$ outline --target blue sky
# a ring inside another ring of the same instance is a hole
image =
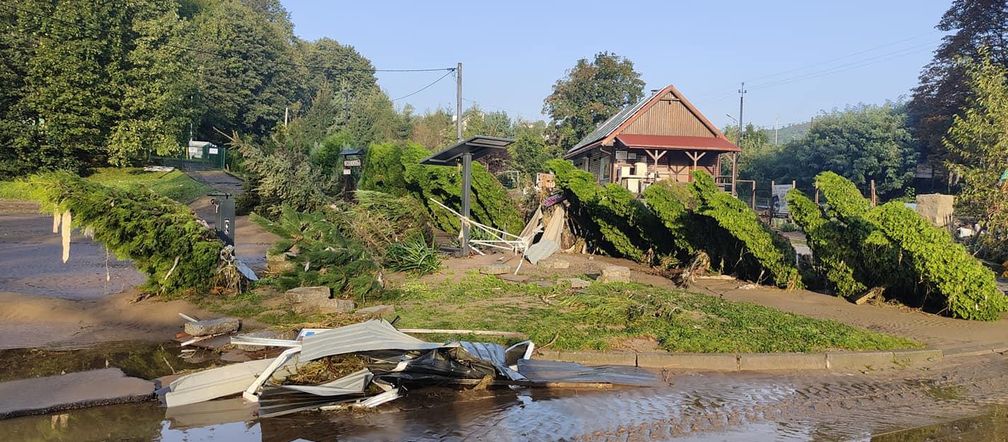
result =
[[[631,59],[650,89],[673,83],[720,127],[732,121],[724,114],[738,115],[738,83],[747,82],[745,121],[767,126],[803,121],[821,111],[858,103],[879,103],[908,96],[923,65],[929,61],[942,35],[934,27],[951,1],[918,0],[832,1],[676,1],[654,2],[616,1],[551,2],[547,1],[402,1],[336,2],[317,0],[283,0],[300,37],[311,40],[326,36],[354,47],[379,68],[420,68],[453,66],[462,61],[466,108],[474,102],[488,110],[500,110],[529,119],[541,118],[542,103],[556,81],[580,58],[590,58],[598,51],[610,51]],[[454,109],[455,84],[451,75],[422,92],[395,103],[400,106],[408,102],[420,111],[442,107]],[[428,73],[379,73],[380,86],[393,98],[412,93],[444,74]]]

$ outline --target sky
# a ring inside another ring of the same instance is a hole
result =
[[[673,84],[713,122],[723,127],[738,117],[740,82],[746,82],[744,122],[769,127],[804,121],[824,111],[862,103],[874,104],[908,98],[923,66],[928,63],[943,34],[934,28],[952,0],[736,1],[469,1],[367,1],[281,0],[290,13],[297,35],[306,40],[328,37],[353,47],[380,69],[442,68],[462,62],[464,107],[477,103],[485,111],[501,110],[526,119],[543,119],[542,106],[553,85],[581,58],[592,58],[597,52],[608,51],[630,59],[646,84],[645,91]],[[455,78],[450,75],[422,91],[394,103],[400,107],[408,103],[419,111],[455,107]],[[377,73],[379,84],[393,99],[413,93],[442,76],[443,72]]]

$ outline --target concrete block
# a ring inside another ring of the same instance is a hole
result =
[[[548,359],[560,361],[581,363],[587,365],[615,365],[636,366],[636,354],[631,352],[599,352],[577,351],[559,351],[554,354],[547,354]]]
[[[942,350],[933,349],[935,350],[921,350],[899,351],[894,352],[894,364],[897,366],[917,366],[940,362],[944,357]]]
[[[845,352],[827,353],[827,367],[831,370],[876,370],[894,367],[894,353],[890,351],[880,351],[878,352]]]
[[[487,265],[480,268],[480,273],[486,275],[500,275],[510,273],[511,269],[507,264],[501,263],[496,263]]]
[[[647,368],[663,368],[689,370],[714,371],[735,371],[739,370],[738,354],[700,353],[679,353],[657,352],[637,353],[637,366]]]
[[[326,286],[313,286],[311,287],[300,287],[289,290],[285,292],[285,296],[292,302],[297,303],[310,303],[319,302],[331,298],[331,288]]]
[[[759,371],[778,370],[824,370],[827,368],[826,363],[826,355],[822,353],[744,353],[739,355],[739,366],[741,370],[755,370]]]
[[[126,376],[119,368],[107,368],[97,370],[69,373],[63,375],[24,379],[0,383],[0,419],[27,415],[53,413],[58,411],[104,405],[146,401],[154,396],[154,385],[151,381]]]
[[[600,276],[598,279],[599,282],[630,282],[630,268],[623,266],[610,265],[603,268]]]
[[[217,318],[219,319],[203,320],[195,322],[185,322],[184,327],[184,332],[192,336],[205,336],[229,333],[236,331],[240,328],[240,320],[237,318]]]

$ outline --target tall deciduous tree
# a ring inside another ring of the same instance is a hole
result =
[[[602,52],[596,54],[593,60],[583,59],[578,60],[574,68],[568,71],[567,76],[554,84],[552,94],[545,99],[543,111],[551,117],[548,135],[551,142],[564,148],[570,148],[591,132],[601,123],[624,107],[637,102],[644,96],[643,90],[645,83],[634,69],[631,61],[612,53]]]
[[[118,121],[112,131],[108,147],[109,162],[115,165],[124,165],[151,154],[168,155],[178,151],[193,113],[189,105],[189,97],[195,92],[187,62],[188,54],[180,44],[185,31],[185,25],[178,15],[176,2],[169,0],[143,0],[129,3],[132,22],[131,49],[127,57],[128,69],[124,71],[123,98]]]
[[[946,156],[945,145],[943,139],[952,122],[952,117],[966,104],[971,93],[963,65],[957,61],[961,58],[976,59],[980,47],[988,47],[992,62],[1001,66],[1008,66],[1008,0],[955,0],[936,27],[941,31],[949,33],[935,53],[933,60],[923,70],[920,76],[920,85],[914,90],[912,99],[908,104],[910,122],[920,143],[921,151],[932,165],[941,166]]]
[[[303,96],[300,79],[306,76],[303,67],[293,62],[294,48],[264,15],[235,0],[222,0],[195,15],[190,33],[193,47],[191,68],[195,73],[199,89],[192,99],[192,106],[204,111],[197,134],[199,138],[221,141],[225,138],[217,132],[233,129],[243,134],[260,137],[267,135],[278,122],[283,122],[286,107],[297,108],[297,98]]]
[[[28,66],[24,104],[31,113],[37,116],[44,143],[55,151],[39,159],[44,162],[38,166],[50,168],[80,169],[104,163],[109,134],[118,117],[123,95],[123,81],[127,64],[129,19],[125,2],[121,0],[96,3],[84,0],[63,0],[57,3],[36,34],[37,42],[36,51]]]
[[[1000,181],[1002,174],[1008,173],[1008,81],[1005,67],[992,59],[986,51],[982,49],[980,62],[965,63],[972,95],[961,115],[957,115],[944,141],[949,153],[947,166],[961,181],[962,191],[956,200],[957,208],[963,215],[976,217],[987,230],[985,237],[986,255],[994,259],[1008,259],[1008,192]]]

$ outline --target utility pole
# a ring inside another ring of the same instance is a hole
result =
[[[460,142],[463,140],[462,119],[463,106],[462,101],[462,63],[458,62],[455,72],[456,72],[457,84],[457,95],[456,99],[457,103],[456,110],[456,123],[457,141]]]
[[[742,82],[741,87],[738,91],[740,94],[740,103],[738,123],[739,125],[739,130],[738,143],[741,144],[741,142],[743,131],[743,118],[744,98],[744,94],[747,92],[744,87],[744,82]]]
[[[774,145],[777,146],[778,144],[778,124],[779,116],[775,117],[774,130]]]
[[[289,119],[289,107],[285,107],[284,125],[285,129],[287,128]]]

